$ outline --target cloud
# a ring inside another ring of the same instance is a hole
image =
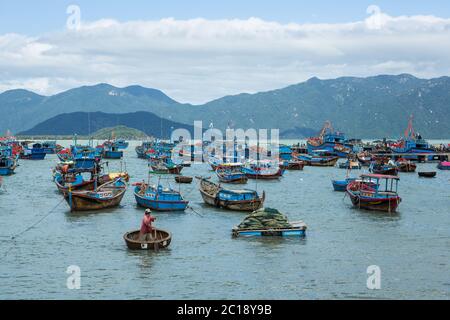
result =
[[[221,20],[192,19],[188,20],[163,19],[155,21],[135,21],[121,22],[109,19],[82,23],[78,30],[62,30],[37,37],[15,34],[0,35],[0,90],[19,87],[31,89],[40,93],[51,94],[79,85],[107,82],[119,86],[138,84],[161,89],[174,98],[183,102],[201,103],[224,95],[245,92],[254,92],[272,89],[303,81],[310,77],[331,78],[342,76],[364,76],[385,73],[410,73],[422,77],[448,75],[450,68],[450,20],[433,16],[403,16],[393,17],[380,11],[377,7],[368,8],[368,18],[362,21],[334,24],[283,24],[258,18]]]

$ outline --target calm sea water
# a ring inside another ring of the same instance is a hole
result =
[[[189,209],[184,213],[155,213],[157,226],[172,231],[173,241],[168,250],[157,252],[132,252],[127,249],[122,237],[125,232],[139,227],[144,210],[137,207],[130,186],[119,208],[96,213],[71,213],[51,180],[51,168],[58,161],[54,154],[41,161],[21,161],[15,175],[4,179],[5,190],[0,191],[0,299],[307,299],[375,299],[450,299],[450,171],[439,171],[436,179],[421,179],[414,173],[401,173],[399,192],[403,199],[397,214],[376,213],[354,209],[343,193],[333,192],[330,179],[344,177],[343,169],[305,167],[304,171],[287,172],[280,181],[249,183],[248,187],[267,191],[266,206],[277,208],[293,220],[304,220],[309,226],[306,239],[231,239],[231,228],[245,217],[244,213],[219,210],[203,205],[196,183],[180,186],[183,193],[198,214]],[[137,158],[134,151],[135,141],[125,152],[125,161],[133,183],[147,178],[146,161]],[[72,291],[66,287],[67,268],[70,264],[81,267],[81,289]],[[366,270],[371,264],[381,267],[381,290],[368,290]],[[209,167],[205,164],[183,169],[183,174],[194,176],[208,173]],[[21,232],[47,215],[36,227],[12,241],[10,237]],[[419,164],[418,170],[436,170],[436,164]],[[110,171],[120,169],[120,161],[110,161]],[[172,186],[180,187],[169,179]]]

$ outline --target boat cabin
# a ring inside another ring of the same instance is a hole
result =
[[[401,179],[397,176],[377,174],[362,174],[361,177],[361,184],[365,185],[370,187],[366,190],[361,190],[362,196],[366,195],[364,193],[368,193],[367,196],[371,196],[371,197],[375,196],[392,195],[397,195],[398,187],[398,181]],[[372,186],[377,186],[375,188]]]

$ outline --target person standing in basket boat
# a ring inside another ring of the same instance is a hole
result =
[[[139,240],[142,241],[149,241],[153,240],[153,234],[154,229],[152,225],[152,224],[156,219],[155,217],[151,215],[151,211],[150,209],[146,209],[144,214],[139,235]]]

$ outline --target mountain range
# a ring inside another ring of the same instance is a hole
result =
[[[363,138],[398,137],[402,135],[406,127],[410,114],[414,115],[414,128],[426,138],[448,138],[450,131],[450,76],[431,79],[420,79],[408,74],[400,75],[382,75],[363,78],[351,77],[323,80],[312,78],[304,82],[280,89],[252,94],[246,93],[220,98],[201,105],[183,104],[172,99],[159,90],[135,86],[120,88],[105,84],[75,88],[52,96],[42,96],[26,90],[11,90],[0,94],[0,132],[9,129],[16,133],[29,130],[38,125],[42,128],[46,120],[64,114],[79,112],[92,112],[114,113],[113,119],[117,119],[117,114],[128,114],[144,111],[167,120],[192,126],[194,120],[202,120],[205,128],[212,121],[215,127],[223,129],[230,125],[235,128],[279,128],[282,137],[305,137],[319,131],[325,120],[330,120],[336,129],[346,132],[348,137]],[[71,121],[60,126],[80,131],[79,127],[73,127],[74,120],[68,116],[56,120]],[[100,125],[107,126],[120,124],[129,125],[117,122]],[[88,124],[74,123],[86,127]]]

